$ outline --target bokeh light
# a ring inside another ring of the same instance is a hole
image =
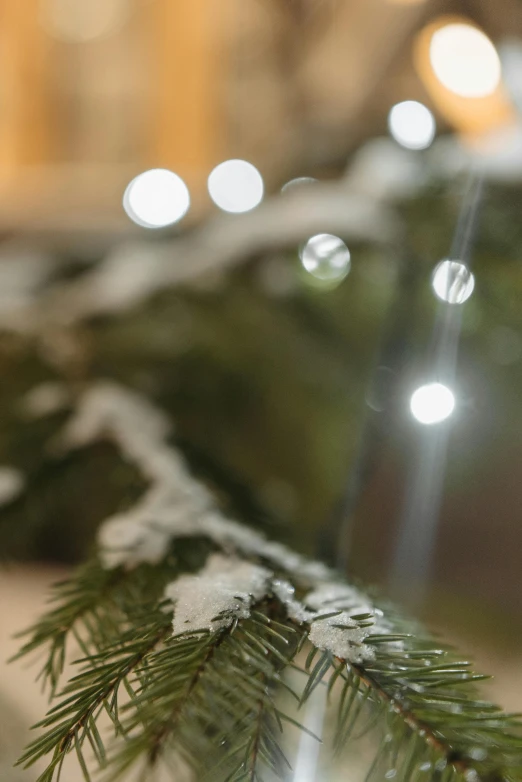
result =
[[[225,161],[217,166],[208,177],[208,189],[210,196],[215,204],[224,211],[234,213],[243,213],[254,209],[262,200],[264,192],[264,186],[262,176],[255,166],[244,160],[236,159]]]
[[[40,20],[43,27],[49,35],[60,40],[77,43],[86,42],[114,33],[125,23],[129,12],[129,0],[41,0],[40,13]]]
[[[389,113],[388,120],[389,131],[393,138],[403,147],[414,150],[427,149],[431,144],[435,136],[436,124],[432,112],[420,102],[410,100],[399,103],[393,106]]]
[[[447,419],[454,411],[456,402],[453,392],[446,386],[440,383],[436,382],[421,386],[415,390],[411,397],[410,403],[410,407],[413,417],[420,423],[427,425],[439,423]]]
[[[123,200],[124,209],[132,221],[145,228],[156,229],[176,223],[186,214],[190,206],[190,195],[187,187],[181,178],[173,172],[166,169],[151,169],[140,174],[131,181],[126,189]]]
[[[466,265],[460,261],[448,260],[443,260],[435,268],[432,277],[432,288],[439,299],[451,304],[461,304],[468,300],[472,294],[475,286],[475,281],[474,276]]]
[[[494,46],[490,40],[479,28],[463,23],[452,23],[444,26],[434,32],[430,44],[430,61],[435,74],[444,87],[461,97],[472,98],[484,97],[493,93],[499,85],[501,77],[500,59]]]
[[[317,279],[326,282],[336,282],[342,280],[350,272],[351,259],[350,252],[345,244],[339,237],[329,234],[319,234],[310,238],[302,247],[299,252],[303,268]]]

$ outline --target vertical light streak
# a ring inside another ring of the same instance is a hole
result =
[[[390,574],[392,592],[400,599],[410,604],[421,605],[429,583],[436,541],[436,534],[443,494],[450,426],[448,421],[433,427],[420,427],[418,443],[408,478],[397,543]],[[431,351],[433,357],[432,380],[453,388],[456,374],[462,317],[462,306],[440,301],[433,333]],[[478,213],[482,194],[482,177],[475,172],[470,175],[470,181],[457,224],[449,258],[459,258],[468,266],[476,233]]]
[[[319,757],[321,745],[317,739],[305,732],[301,731],[296,760],[293,782],[316,782],[319,778],[317,774]],[[317,737],[322,738],[327,701],[327,688],[323,686],[317,686],[311,696],[306,707],[303,725]]]

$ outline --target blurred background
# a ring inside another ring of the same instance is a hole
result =
[[[487,693],[512,710],[522,707],[522,518],[522,0],[117,0],[0,0],[0,548],[6,566],[0,573],[0,652],[3,660],[18,647],[12,636],[39,615],[48,585],[89,554],[99,522],[138,496],[144,482],[108,443],[59,459],[49,448],[80,388],[97,377],[117,380],[156,400],[175,420],[174,438],[197,473],[217,491],[226,510],[306,553],[320,556],[404,602],[496,676]],[[3,780],[32,779],[33,774],[9,770],[43,704],[32,674],[18,665],[0,669],[0,765]]]

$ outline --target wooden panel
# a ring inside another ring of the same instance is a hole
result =
[[[171,168],[187,179],[190,186],[201,186],[211,168],[219,160],[223,142],[223,107],[221,103],[222,89],[221,79],[223,72],[220,29],[227,3],[211,0],[155,0],[151,8],[153,15],[150,43],[151,47],[150,55],[152,68],[151,127],[152,140],[150,154],[152,164]]]
[[[39,0],[0,0],[0,174],[14,171],[18,165],[37,164],[48,161],[50,156],[50,122],[51,110],[48,93],[49,65],[51,44],[39,23]]]

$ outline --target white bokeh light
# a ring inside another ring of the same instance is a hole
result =
[[[226,161],[217,166],[208,177],[208,191],[214,203],[222,210],[233,213],[242,213],[254,209],[262,200],[264,192],[264,186],[262,177],[256,167],[244,160],[235,159]]]
[[[461,304],[468,300],[472,294],[475,286],[475,279],[473,274],[465,264],[459,261],[449,260],[443,260],[435,268],[432,277],[432,287],[438,298],[451,304]]]
[[[419,150],[429,148],[435,136],[436,126],[434,117],[431,111],[421,103],[416,101],[404,101],[393,106],[389,113],[388,120],[389,131],[393,138],[402,146],[408,149]]]
[[[418,387],[411,396],[410,407],[412,414],[417,421],[423,424],[428,425],[439,423],[447,419],[454,411],[456,402],[453,392],[446,386],[437,382],[435,382]]]
[[[430,61],[435,74],[441,83],[449,90],[462,97],[477,98],[484,97],[493,93],[500,83],[501,75],[501,66],[498,54],[491,40],[479,28],[463,23],[451,23],[435,31],[430,41]]]
[[[126,189],[123,200],[124,209],[131,220],[140,226],[151,229],[156,229],[176,223],[186,214],[190,206],[190,196],[187,186],[179,176],[173,172],[166,169],[151,169],[140,174],[131,181]]]
[[[350,252],[345,244],[339,237],[329,234],[319,234],[310,238],[300,249],[299,253],[304,269],[317,279],[326,282],[333,282],[342,280],[350,271],[351,259]]]
[[[48,34],[57,39],[73,43],[81,43],[91,41],[111,34],[118,31],[127,20],[129,13],[129,0],[41,0],[40,11],[41,24]]]

